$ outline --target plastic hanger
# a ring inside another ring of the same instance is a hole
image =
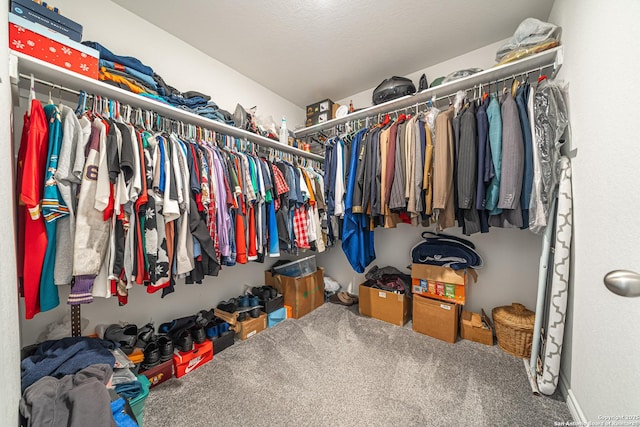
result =
[[[32,101],[36,99],[35,88],[35,79],[33,74],[31,74],[30,77],[30,82],[29,103],[29,107],[27,110],[27,115],[30,117]]]

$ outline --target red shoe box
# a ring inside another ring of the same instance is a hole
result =
[[[173,361],[176,378],[179,378],[198,368],[213,359],[213,346],[211,341],[207,340],[201,344],[195,344],[193,350],[189,352],[180,352],[176,351],[173,357]]]
[[[99,54],[96,50],[75,42],[67,37],[11,13],[9,13],[9,45],[10,49],[58,66],[67,70],[81,74],[94,79],[98,79],[98,69]]]
[[[147,377],[150,383],[150,389],[174,377],[174,370],[173,359],[167,360],[154,367],[144,371],[140,373]]]

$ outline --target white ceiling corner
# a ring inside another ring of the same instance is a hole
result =
[[[195,0],[180,2],[172,0],[113,0],[118,4],[301,107],[325,98],[338,100],[375,86],[391,75],[406,75],[511,36],[519,23],[528,16],[546,20],[553,5],[553,0],[405,0],[401,1],[377,0],[271,0],[249,1],[221,0]]]

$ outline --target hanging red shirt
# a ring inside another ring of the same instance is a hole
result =
[[[24,227],[19,226],[19,233],[24,229],[24,234],[17,237],[23,244],[23,251],[18,258],[22,263],[22,287],[22,292],[25,302],[25,319],[30,319],[40,312],[39,301],[39,284],[47,243],[46,229],[43,216],[40,211],[40,203],[42,198],[44,185],[48,150],[48,129],[46,117],[41,103],[37,100],[32,100],[30,116],[25,117],[22,137],[18,157],[19,208]]]

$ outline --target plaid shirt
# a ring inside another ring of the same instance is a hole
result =
[[[294,227],[295,243],[298,248],[303,249],[310,249],[309,239],[308,232],[308,217],[306,211],[306,204],[298,208],[295,208],[294,213],[294,220],[293,218]]]
[[[274,207],[276,211],[278,210],[280,205],[279,200],[279,196],[286,193],[290,190],[284,177],[280,169],[273,164],[271,164],[275,180],[275,192],[274,203]]]

